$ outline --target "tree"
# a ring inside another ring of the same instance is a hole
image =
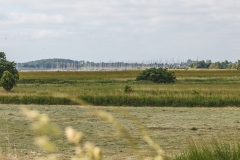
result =
[[[207,60],[206,62],[203,60],[200,61],[191,63],[190,65],[189,63],[189,67],[194,68],[210,68],[208,67],[212,64],[211,60]]]
[[[137,81],[142,80],[146,80],[151,81],[155,83],[174,83],[176,79],[175,75],[174,77],[174,72],[168,72],[167,69],[159,68],[158,69],[154,68],[149,68],[151,69],[147,69],[142,72],[138,75],[136,79]]]
[[[19,79],[18,69],[17,71],[16,66],[17,65],[13,62],[7,61],[6,56],[4,52],[0,52],[0,77],[2,77],[4,72],[7,71],[8,71],[13,75],[14,81],[15,82],[14,85],[16,84]],[[2,87],[2,84],[1,85]]]
[[[0,61],[6,61],[6,56],[4,52],[0,52]]]
[[[240,60],[238,60],[237,66],[237,70],[240,70]]]
[[[8,71],[4,71],[4,72],[1,78],[1,84],[4,89],[9,92],[10,90],[11,92],[11,90],[16,83],[15,79],[13,74]]]

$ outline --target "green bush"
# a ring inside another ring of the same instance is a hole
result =
[[[124,93],[129,93],[133,92],[133,90],[131,86],[127,85],[126,85],[124,89]]]
[[[159,68],[158,69],[154,68],[149,68],[151,69],[147,69],[142,72],[138,75],[136,79],[137,81],[142,80],[153,81],[151,82],[158,83],[174,83],[176,79],[175,75],[174,77],[174,72],[168,72],[167,69]]]
[[[11,91],[11,90],[16,83],[16,81],[13,74],[8,71],[4,71],[2,76],[1,79],[1,86],[7,91]]]

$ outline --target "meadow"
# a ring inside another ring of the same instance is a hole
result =
[[[91,104],[97,106],[153,106],[190,107],[194,107],[198,106],[211,107],[240,106],[240,96],[239,92],[240,86],[240,72],[236,70],[175,70],[175,74],[177,77],[177,82],[173,84],[155,84],[150,82],[138,81],[134,80],[140,71],[121,71],[103,72],[20,72],[20,79],[17,85],[10,94],[1,89],[0,98],[0,103],[9,104],[39,104],[60,105],[77,104],[70,100],[75,98],[82,100],[82,104]],[[128,94],[124,93],[124,88],[127,84],[133,88],[133,92]]]
[[[1,139],[0,144],[4,152],[8,152],[7,148],[9,144],[13,154],[15,149],[19,159],[32,159],[37,156],[46,155],[46,152],[39,150],[32,142],[32,138],[36,135],[29,128],[29,123],[25,117],[20,113],[20,108],[25,107],[38,110],[49,115],[51,119],[63,129],[70,125],[84,133],[84,140],[89,140],[103,149],[104,159],[140,159],[143,157],[150,157],[154,154],[153,150],[143,140],[138,125],[133,122],[135,116],[138,123],[146,127],[148,133],[153,139],[157,143],[162,147],[168,157],[173,157],[181,153],[193,142],[198,144],[205,143],[211,143],[215,141],[234,143],[239,142],[240,119],[239,118],[240,108],[240,72],[236,70],[174,70],[177,77],[177,82],[173,84],[154,84],[150,82],[142,81],[135,81],[136,76],[141,72],[139,71],[87,72],[20,72],[20,79],[17,86],[10,93],[6,92],[1,88],[0,97],[0,133],[1,137],[9,137],[9,141],[4,138]],[[122,123],[133,138],[135,147],[110,124],[98,117],[92,110],[92,108],[105,111],[112,114],[118,121]],[[68,144],[63,135],[54,139],[58,146],[57,154],[63,153],[61,159],[66,159],[74,154],[73,145]],[[133,93],[124,93],[124,88],[127,84],[133,88]]]

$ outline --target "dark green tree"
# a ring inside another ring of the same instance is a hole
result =
[[[189,66],[189,67],[194,68],[210,68],[208,67],[212,64],[211,60],[207,60],[206,62],[203,60],[200,61],[191,63]]]
[[[6,61],[6,56],[4,52],[0,52],[0,61]]]
[[[166,70],[168,69],[161,68],[155,69],[157,68],[149,68],[151,69],[147,69],[143,71],[138,75],[136,79],[137,81],[142,80],[153,81],[151,82],[158,83],[174,83],[176,79],[175,75],[174,77],[174,72],[170,72]]]
[[[4,72],[4,71],[8,71],[13,75],[15,82],[15,83],[19,80],[19,76],[18,71],[16,68],[16,64],[13,62],[7,61],[6,56],[4,52],[0,52],[0,77],[2,77]]]
[[[16,83],[15,79],[13,74],[8,71],[4,71],[3,75],[2,75],[1,79],[0,83],[1,81],[1,85],[6,91],[10,92],[8,91],[12,91],[11,90]]]

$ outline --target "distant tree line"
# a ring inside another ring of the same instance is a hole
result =
[[[68,59],[60,59],[54,58],[56,59],[47,59],[32,61],[24,63],[18,63],[18,67],[23,68],[44,69],[48,69],[69,70],[103,70],[134,69],[144,69],[142,70],[149,68],[167,68],[171,69],[192,68],[197,68],[218,69],[240,69],[240,62],[230,62],[226,60],[222,62],[213,62],[210,60],[206,60],[196,61],[189,59],[186,61],[179,61],[175,62],[174,60],[162,62],[157,60],[158,61],[151,60],[153,61],[137,62],[100,62],[80,61],[76,61]]]
[[[222,62],[213,62],[210,60],[205,60],[207,61],[202,60],[200,61],[196,61],[190,64],[189,67],[192,68],[201,68],[216,69],[238,69],[240,64],[239,60],[238,62],[230,62],[226,60]]]
[[[46,68],[50,68],[48,69],[52,68],[65,69],[69,69],[73,68],[80,69],[78,68],[83,67],[83,63],[85,62],[81,61],[76,61],[68,59],[58,59],[54,58],[56,59],[45,59],[33,61],[22,63],[18,63],[18,67],[33,68],[39,68],[37,69]]]
[[[165,61],[165,64],[161,61],[155,60],[140,62],[129,62],[131,61],[123,62],[111,62],[113,61],[107,62],[100,62],[80,61],[75,61],[67,59],[60,59],[54,58],[56,59],[46,59],[33,61],[22,63],[18,63],[18,67],[21,68],[45,69],[49,69],[70,70],[77,70],[81,69],[88,70],[103,70],[128,69],[143,69],[155,67],[158,68],[186,68],[193,61],[189,60],[186,62],[180,62],[180,61],[175,63],[174,61]]]

